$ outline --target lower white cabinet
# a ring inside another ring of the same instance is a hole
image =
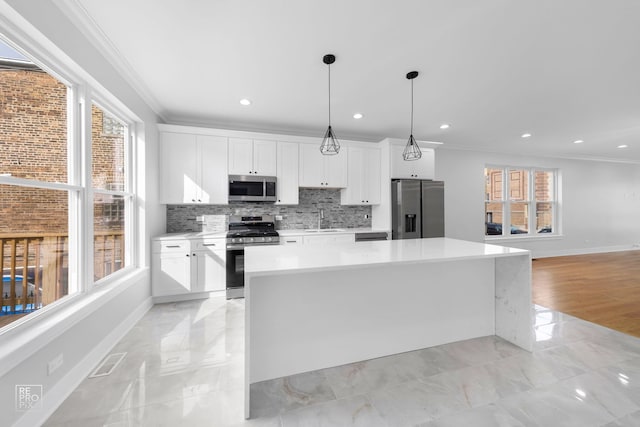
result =
[[[290,236],[284,237],[286,236],[281,236],[280,239],[280,245],[301,245],[303,242],[303,237],[301,236]]]
[[[226,271],[225,267],[226,257],[225,239],[199,239],[155,240],[152,244],[152,296],[165,296],[222,290],[226,287],[225,279]]]

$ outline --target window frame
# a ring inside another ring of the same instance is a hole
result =
[[[100,287],[128,274],[137,267],[137,244],[136,235],[137,225],[135,212],[137,212],[137,201],[134,177],[137,173],[134,159],[135,147],[135,123],[113,105],[96,93],[91,93],[91,97],[85,104],[85,115],[90,118],[86,123],[85,137],[90,142],[86,145],[88,161],[86,171],[89,195],[86,200],[87,212],[91,213],[87,225],[87,239],[90,240],[87,253],[88,258],[85,265],[87,269],[87,281],[89,289]],[[92,180],[92,116],[91,112],[92,104],[120,122],[125,128],[123,137],[124,141],[124,186],[123,191],[94,188]],[[94,202],[96,194],[123,197],[125,214],[124,223],[124,267],[100,279],[94,280],[94,246],[95,242],[94,227]]]
[[[140,268],[140,216],[137,180],[139,172],[137,155],[140,132],[144,127],[141,120],[130,109],[74,63],[53,54],[58,51],[52,46],[47,47],[49,42],[24,33],[12,25],[8,25],[0,35],[0,40],[28,58],[42,70],[67,87],[67,183],[41,181],[0,175],[0,184],[56,190],[66,190],[69,195],[68,218],[69,252],[69,291],[67,295],[0,328],[0,337],[18,329],[26,328],[36,319],[48,319],[60,310],[88,297],[94,298],[99,287],[101,293],[107,286],[119,286],[124,278]],[[97,281],[93,281],[93,225],[94,219],[93,208],[94,192],[91,173],[91,106],[92,102],[109,112],[127,127],[125,161],[125,192],[105,190],[108,194],[125,195],[127,217],[125,221],[125,267]],[[0,23],[9,22],[0,17]]]
[[[492,240],[517,239],[525,239],[529,240],[555,238],[561,236],[560,194],[560,170],[556,168],[524,166],[485,164],[483,175],[485,185],[483,189],[485,193],[483,214],[484,218],[484,239],[488,241]],[[537,201],[535,191],[535,178],[536,172],[551,172],[553,177],[552,189],[553,195],[550,201],[544,201],[552,205],[552,233],[539,233],[536,226],[537,214]],[[502,207],[502,235],[486,235],[487,213],[487,203],[500,203]],[[527,221],[528,229],[526,233],[511,233],[512,203],[526,203],[529,211]],[[486,199],[487,169],[502,170],[502,200],[498,201]],[[516,171],[525,171],[527,175],[526,201],[511,200],[510,176],[509,172]]]

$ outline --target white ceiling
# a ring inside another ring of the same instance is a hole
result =
[[[327,66],[322,63],[323,54],[334,53],[337,61],[332,67],[332,125],[339,138],[378,141],[385,137],[408,138],[410,122],[410,83],[404,76],[414,69],[421,73],[415,81],[415,135],[418,140],[443,141],[448,147],[464,147],[559,156],[608,158],[640,162],[640,2],[636,0],[267,0],[135,0],[68,0],[58,3],[103,50],[166,122],[316,136],[321,137],[327,126]],[[248,108],[239,104],[241,97],[253,100]],[[351,118],[356,111],[365,114],[361,121]],[[440,130],[441,123],[451,123],[451,130]],[[519,136],[527,131],[533,136],[525,140]],[[627,143],[628,149],[615,148]]]

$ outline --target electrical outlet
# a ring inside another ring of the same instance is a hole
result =
[[[49,376],[53,374],[56,370],[62,366],[64,361],[63,358],[63,354],[61,353],[53,359],[49,361],[47,367],[47,371]]]
[[[364,217],[365,219],[369,219],[370,215],[369,214],[365,214]]]
[[[203,223],[204,221],[204,216],[196,216],[196,222]]]
[[[281,215],[275,215],[275,220],[280,221],[284,220],[283,219],[283,216]]]

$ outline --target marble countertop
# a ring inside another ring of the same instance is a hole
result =
[[[157,236],[152,239],[157,240],[172,240],[185,239],[208,238],[226,238],[227,231],[214,233],[210,232],[189,232],[169,233],[162,235]]]
[[[257,274],[271,274],[291,272],[361,267],[368,265],[378,265],[404,263],[437,262],[469,259],[492,258],[530,254],[527,250],[447,238],[429,238],[427,239],[415,239],[376,241],[352,243],[336,243],[329,246],[310,245],[254,247],[246,247],[245,252],[245,271],[246,275]]]
[[[370,228],[336,228],[331,230],[339,230],[337,231],[311,231],[307,229],[285,229],[277,230],[280,236],[286,237],[289,236],[319,235],[351,234],[365,232],[388,232],[391,230],[376,229],[368,227]],[[316,230],[315,228],[310,230]]]
[[[350,234],[362,232],[389,232],[389,230],[366,228],[339,228],[340,231],[322,232],[312,232],[301,229],[287,229],[277,230],[280,236],[286,237],[289,236],[316,235],[321,235],[328,234],[332,235],[339,234]],[[168,233],[154,237],[154,239],[159,240],[195,239],[198,238],[226,238],[226,231],[221,232],[190,232]]]

